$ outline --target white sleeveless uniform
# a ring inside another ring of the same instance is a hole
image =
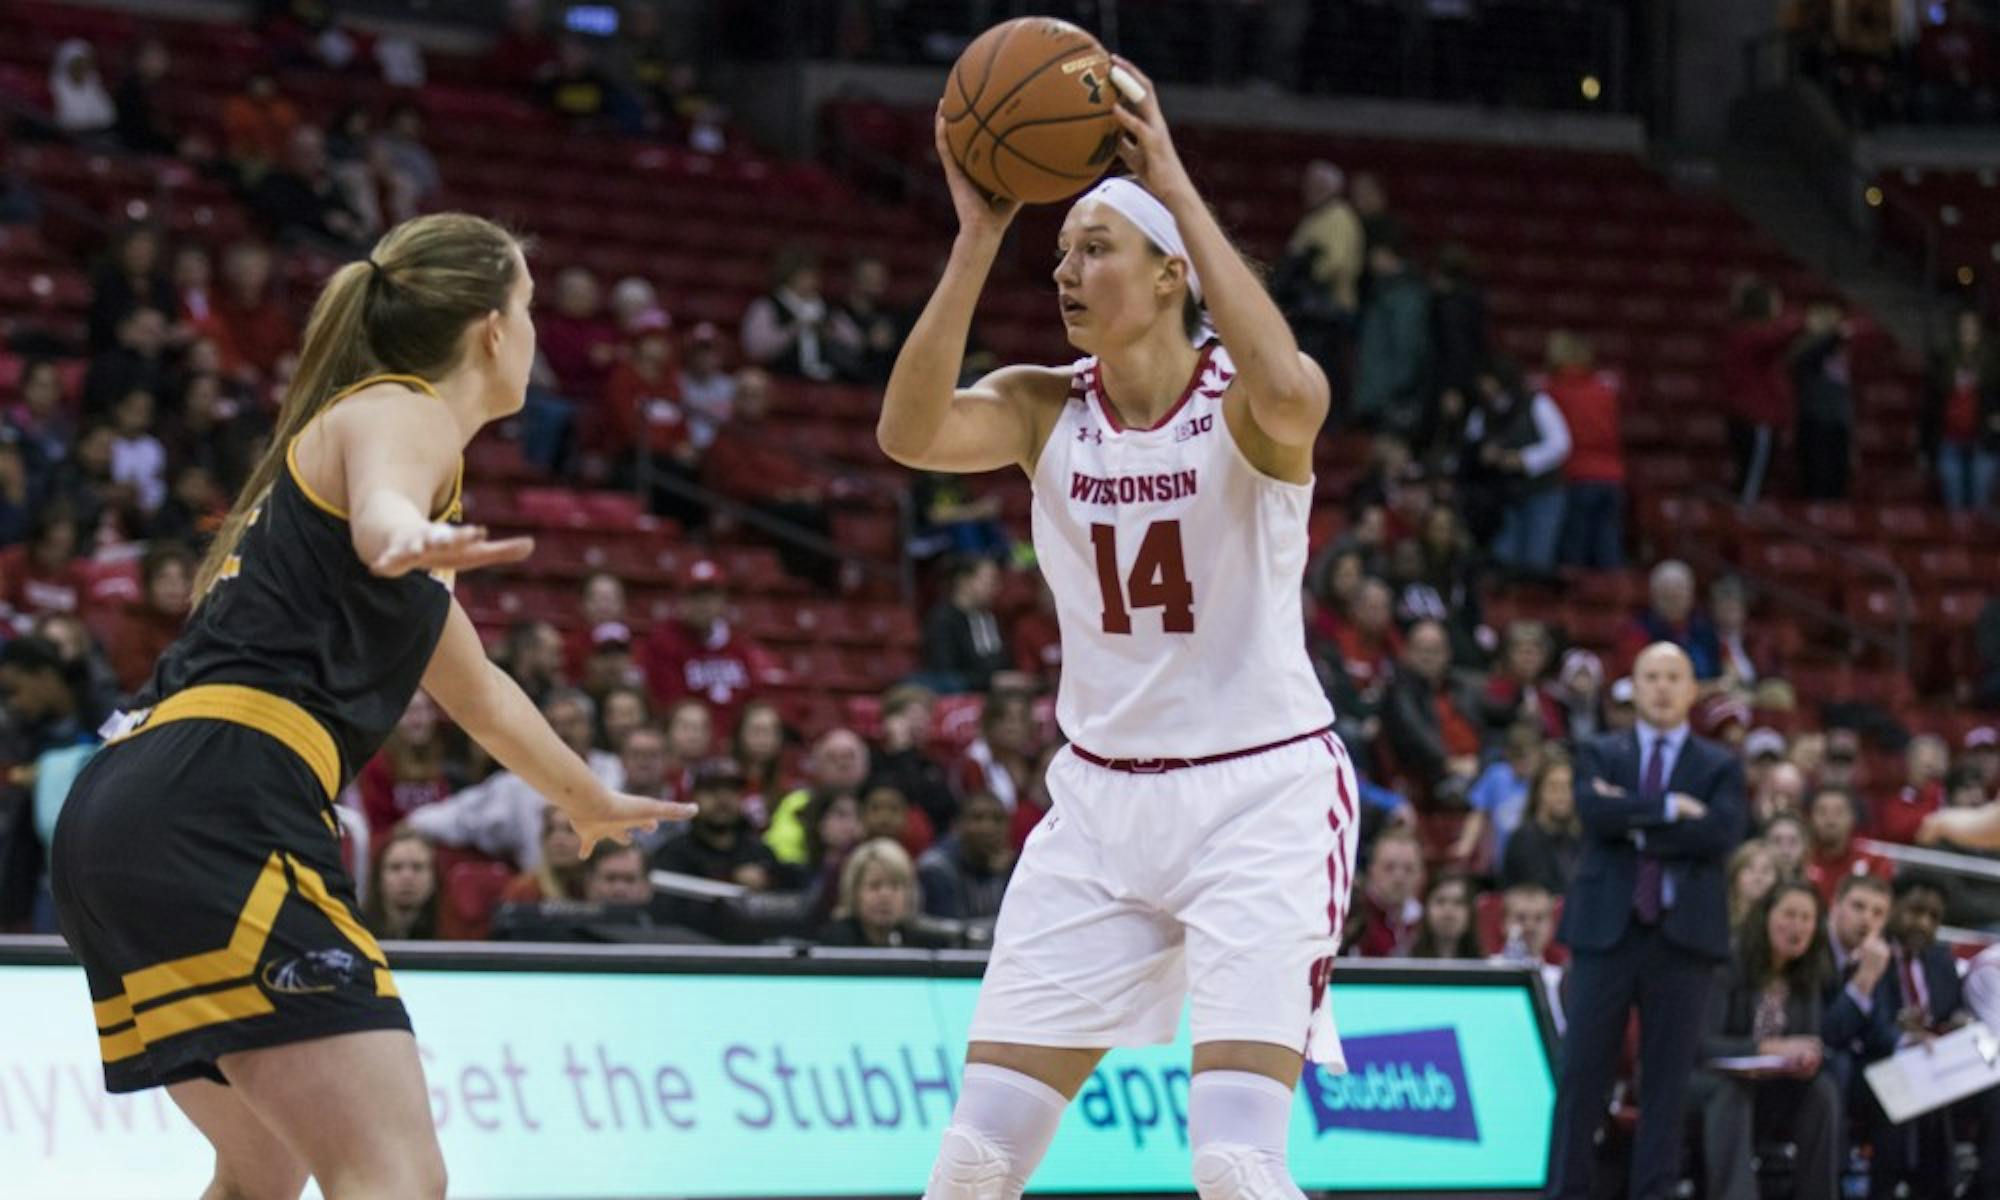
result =
[[[1338,1068],[1341,1051],[1323,995],[1352,883],[1359,815],[1353,772],[1306,652],[1300,599],[1312,488],[1263,476],[1237,448],[1222,411],[1234,369],[1224,348],[1209,342],[1183,400],[1152,430],[1125,429],[1103,393],[1095,358],[1073,364],[1071,395],[1034,468],[1033,532],[1037,555],[1058,607],[1064,663],[1056,716],[1071,744],[1049,766],[1050,811],[1031,834],[1006,892],[971,1038],[1070,1048],[1170,1042],[1190,993],[1194,1041],[1242,1040],[1285,1044]]]

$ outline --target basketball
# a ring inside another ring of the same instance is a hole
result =
[[[1065,21],[1025,16],[994,26],[970,44],[951,70],[941,108],[951,155],[974,183],[994,196],[1031,203],[1049,203],[1072,197],[1098,179],[1115,157],[1119,128],[1112,111],[1119,95],[1111,80],[1111,56],[1092,34]]]

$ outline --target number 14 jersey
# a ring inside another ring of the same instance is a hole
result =
[[[1094,356],[1073,363],[1069,400],[1049,435],[1033,475],[1032,540],[1056,604],[1064,654],[1056,717],[1068,739],[1106,759],[1198,758],[1266,745],[1329,727],[1334,717],[1305,652],[1301,595],[1312,487],[1273,479],[1254,468],[1236,445],[1223,416],[1223,398],[1235,374],[1226,350],[1210,341],[1180,402],[1152,429],[1125,428],[1108,402]]]

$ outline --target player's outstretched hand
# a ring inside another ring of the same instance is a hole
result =
[[[634,832],[651,832],[663,821],[690,820],[698,810],[694,804],[605,791],[596,802],[576,808],[566,814],[581,841],[581,856],[587,858],[597,843],[607,840],[621,844],[629,843]]]
[[[941,109],[934,115],[934,143],[945,174],[961,230],[997,236],[1003,233],[1021,207],[1020,202],[989,195],[967,176],[952,154],[945,132],[945,121]]]
[[[441,522],[430,522],[394,539],[370,567],[377,576],[397,577],[414,570],[441,570],[462,571],[522,561],[533,552],[533,539],[526,536],[490,541],[483,526],[452,525]]]
[[[1113,56],[1113,80],[1122,97],[1112,110],[1122,129],[1118,153],[1136,181],[1163,201],[1175,191],[1192,190],[1192,182],[1179,158],[1159,103],[1157,87],[1133,62],[1121,56]],[[1135,100],[1127,87],[1134,85],[1142,98]],[[1131,81],[1121,85],[1121,76]]]

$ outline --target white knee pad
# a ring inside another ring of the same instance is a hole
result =
[[[925,1200],[1003,1200],[1007,1195],[1013,1168],[1007,1153],[976,1128],[954,1123],[945,1129],[925,1194]]]
[[[1193,1156],[1192,1173],[1196,1191],[1202,1200],[1303,1200],[1303,1194],[1292,1181],[1282,1152],[1241,1143],[1211,1142],[1197,1148]]]

